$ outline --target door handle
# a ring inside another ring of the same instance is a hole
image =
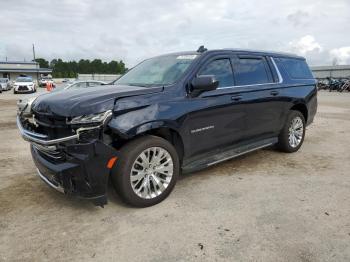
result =
[[[276,96],[280,93],[277,91],[272,91],[269,93],[273,96]]]
[[[231,96],[231,100],[235,101],[239,101],[243,98],[242,97],[241,95],[237,95],[235,96]]]

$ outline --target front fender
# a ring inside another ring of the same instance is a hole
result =
[[[173,129],[178,131],[179,127],[176,117],[171,115],[166,111],[164,107],[158,104],[154,104],[146,107],[140,108],[136,110],[132,111],[113,117],[109,123],[108,122],[108,127],[115,133],[125,139],[128,139],[134,136],[145,132],[150,130],[159,128],[163,127]]]

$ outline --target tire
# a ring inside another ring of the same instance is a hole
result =
[[[112,170],[111,175],[113,184],[117,192],[126,203],[138,207],[148,207],[159,203],[165,199],[172,191],[176,183],[180,170],[179,158],[175,149],[169,142],[159,137],[153,136],[144,136],[131,141],[121,148],[119,157],[116,164]],[[164,170],[168,175],[155,171],[162,166]],[[153,155],[163,159],[159,162]],[[136,176],[141,176],[138,180]],[[138,164],[142,162],[144,165]],[[134,177],[132,182],[132,177]]]
[[[14,90],[13,93],[16,94],[18,93]]]
[[[291,110],[287,118],[287,120],[278,138],[278,141],[277,146],[280,150],[284,152],[291,153],[298,151],[301,146],[303,143],[305,135],[305,119],[303,115],[300,111],[297,111]],[[300,128],[296,128],[301,121],[302,125]],[[292,137],[291,138],[289,137],[294,135],[290,132],[294,132],[295,141]],[[292,130],[292,125],[294,125],[294,127]]]

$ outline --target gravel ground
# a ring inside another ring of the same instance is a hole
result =
[[[0,261],[84,261],[88,260],[103,261],[350,261],[350,112],[350,94],[319,92],[319,110],[314,123],[308,128],[304,144],[299,152],[292,154],[279,153],[271,149],[260,150],[197,173],[182,176],[169,198],[154,207],[139,209],[125,206],[109,185],[109,204],[102,209],[84,201],[62,195],[46,186],[36,175],[34,166],[30,156],[29,145],[20,138],[15,125],[16,96],[9,92],[3,92],[0,97]]]

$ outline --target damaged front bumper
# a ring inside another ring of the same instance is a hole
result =
[[[79,136],[87,135],[83,133],[53,140],[48,140],[46,136],[25,129],[22,125],[20,118],[17,116],[17,124],[23,139],[31,143],[31,153],[39,175],[43,181],[53,188],[66,194],[75,195],[79,197],[91,200],[95,205],[102,206],[108,203],[106,194],[108,179],[110,172],[109,160],[118,156],[118,152],[112,147],[103,143],[100,139],[81,140]]]

